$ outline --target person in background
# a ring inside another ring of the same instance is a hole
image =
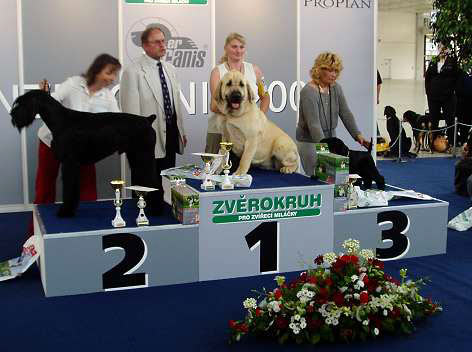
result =
[[[183,154],[187,141],[184,126],[180,97],[180,84],[177,78],[175,67],[163,59],[167,51],[165,33],[156,25],[149,25],[141,35],[141,42],[144,54],[124,70],[120,84],[120,100],[122,111],[128,113],[142,116],[157,115],[156,119],[152,125],[156,133],[155,158],[156,170],[158,177],[158,182],[156,186],[159,190],[161,200],[163,199],[162,182],[160,175],[161,171],[176,166],[176,153]]]
[[[54,98],[67,108],[79,111],[95,113],[106,112],[119,112],[119,108],[115,98],[109,87],[116,79],[121,68],[119,60],[108,54],[101,54],[95,58],[85,74],[71,77],[61,84],[56,91],[51,94]],[[60,163],[55,158],[51,148],[52,134],[44,123],[38,131],[39,142],[38,157],[38,164],[35,188],[35,204],[54,203],[56,195],[56,180]],[[92,201],[97,199],[96,177],[95,164],[81,166],[80,184],[80,200],[85,201]],[[39,83],[39,88],[48,92],[49,82],[45,79]]]
[[[340,117],[344,125],[354,140],[368,149],[369,145],[359,130],[353,115],[350,110],[340,84],[336,82],[343,68],[341,59],[337,54],[329,52],[323,52],[316,58],[313,66],[310,71],[311,81],[304,86],[300,93],[300,99],[299,116],[296,128],[296,139],[302,165],[307,176],[313,176],[316,163],[316,156],[314,144],[320,142],[323,138],[336,137],[336,128]]]
[[[425,74],[425,87],[429,111],[432,121],[432,130],[438,129],[439,121],[444,119],[448,128],[446,132],[449,144],[452,145],[454,141],[454,120],[456,112],[457,99],[456,92],[460,74],[456,60],[453,55],[449,55],[447,48],[441,45],[439,55],[433,58],[429,65]],[[433,142],[437,134],[433,133]]]
[[[241,72],[248,81],[253,92],[258,94],[260,100],[259,107],[265,113],[268,111],[270,99],[269,95],[266,91],[263,74],[260,68],[254,64],[243,61],[246,53],[246,40],[241,34],[235,33],[230,33],[225,40],[224,50],[224,54],[219,63],[211,72],[210,79],[211,103],[210,109],[214,114],[219,112],[215,99],[217,85],[222,77],[229,71],[234,70]],[[221,133],[216,126],[216,118],[213,114],[208,121],[208,126],[205,151],[211,153],[218,153],[220,147],[219,144],[222,140]]]

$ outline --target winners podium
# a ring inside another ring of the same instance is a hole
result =
[[[134,226],[137,212],[135,199],[124,200],[121,211],[127,227],[115,228],[109,223],[116,211],[111,201],[84,202],[80,204],[75,218],[62,219],[55,216],[59,204],[37,205],[34,210],[35,232],[41,236],[40,273],[46,297],[166,285],[300,270],[307,269],[317,255],[331,251],[341,252],[340,246],[345,238],[360,239],[362,247],[376,249],[386,260],[445,253],[447,236],[447,215],[448,203],[438,200],[423,201],[401,200],[391,201],[388,207],[367,208],[333,213],[334,186],[318,182],[299,174],[283,175],[275,171],[250,170],[253,180],[251,187],[226,190],[205,191],[200,189],[201,180],[187,180],[188,184],[199,192],[200,202],[199,215],[201,223],[194,225],[182,225],[172,216],[170,206],[165,206],[162,216],[148,216],[150,226]]]

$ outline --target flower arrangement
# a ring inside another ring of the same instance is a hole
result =
[[[245,335],[263,336],[278,339],[279,343],[289,342],[317,344],[322,341],[330,342],[341,341],[348,342],[378,337],[383,334],[393,334],[397,333],[410,334],[415,330],[415,322],[443,310],[440,305],[422,297],[419,293],[419,288],[425,284],[425,279],[407,280],[407,269],[400,270],[401,282],[383,272],[384,264],[375,258],[373,251],[368,249],[360,250],[359,241],[350,239],[343,243],[346,254],[325,253],[314,260],[316,267],[303,272],[294,282],[286,283],[285,276],[275,276],[277,286],[274,290],[259,292],[258,300],[249,297],[242,303],[247,312],[245,320],[229,322],[231,333],[230,342],[238,341]]]

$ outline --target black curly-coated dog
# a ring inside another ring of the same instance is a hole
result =
[[[12,124],[19,130],[32,124],[35,119],[36,114],[39,114],[52,133],[53,137],[51,148],[57,160],[61,162],[63,189],[63,203],[59,209],[58,216],[63,217],[70,217],[74,216],[79,203],[80,191],[79,173],[80,165],[95,163],[115,153],[126,153],[134,182],[139,185],[149,187],[155,187],[157,183],[154,155],[156,135],[151,125],[155,118],[155,114],[145,118],[139,116],[123,113],[90,113],[77,111],[66,108],[57,101],[46,92],[39,90],[33,90],[15,99],[10,113]],[[159,190],[148,194],[147,199],[150,213],[154,215],[158,214],[162,206],[163,192]]]
[[[371,155],[372,145],[372,141],[368,151],[360,151],[350,150],[341,139],[334,137],[321,139],[320,143],[327,143],[330,152],[332,153],[349,157],[349,172],[352,174],[357,174],[362,177],[362,188],[369,189],[372,187],[372,182],[376,181],[376,187],[381,190],[385,190],[385,179],[379,172]]]

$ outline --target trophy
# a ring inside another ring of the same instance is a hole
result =
[[[225,174],[223,182],[220,184],[220,188],[224,190],[233,189],[234,189],[234,185],[231,181],[229,174],[232,164],[229,158],[230,158],[230,153],[229,153],[232,148],[233,143],[229,142],[220,142],[220,148],[224,150],[225,152],[224,157],[225,162],[223,166],[224,174]]]
[[[205,166],[203,170],[204,180],[201,185],[201,188],[208,191],[213,190],[215,190],[215,184],[210,178],[213,172],[212,173],[212,168],[213,160],[224,157],[220,154],[204,153],[191,153],[194,155],[200,156],[204,162]]]
[[[116,215],[114,219],[112,221],[112,226],[115,227],[122,227],[126,226],[126,222],[124,220],[121,215],[121,206],[123,202],[122,198],[121,197],[121,191],[125,182],[121,180],[112,180],[110,183],[112,187],[115,191],[115,196],[114,203],[116,210]]]
[[[125,187],[130,190],[135,191],[139,198],[138,199],[137,205],[140,210],[136,219],[136,222],[137,226],[145,226],[149,225],[149,221],[144,212],[144,208],[146,207],[146,202],[144,199],[144,195],[149,192],[156,191],[157,189],[158,188],[153,188],[138,186],[128,186],[130,187]]]

